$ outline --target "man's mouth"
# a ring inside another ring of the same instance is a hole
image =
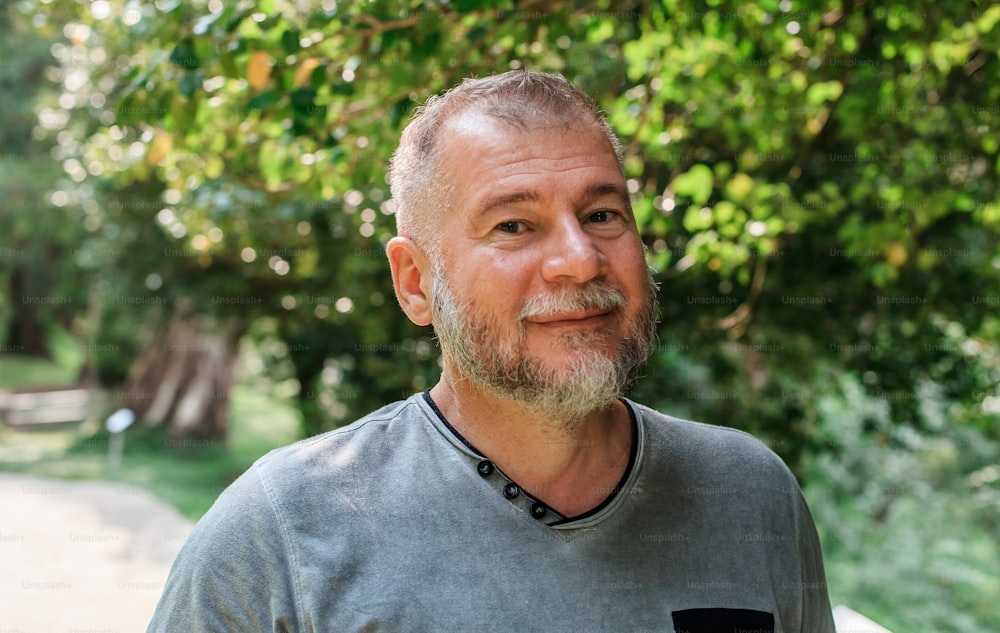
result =
[[[526,321],[533,324],[547,326],[554,326],[583,327],[596,325],[601,323],[613,313],[609,310],[599,310],[594,310],[574,311],[528,317]]]

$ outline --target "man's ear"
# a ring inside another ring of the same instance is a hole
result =
[[[389,260],[395,293],[401,307],[411,321],[417,325],[424,326],[432,323],[431,294],[433,274],[429,260],[425,252],[409,238],[396,236],[386,244],[386,252]]]

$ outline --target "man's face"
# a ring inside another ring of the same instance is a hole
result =
[[[628,200],[628,194],[611,146],[595,124],[583,124],[577,129],[546,128],[529,131],[516,130],[487,117],[467,114],[449,123],[441,149],[442,172],[452,189],[451,208],[440,223],[440,259],[434,262],[433,319],[447,363],[458,374],[481,389],[523,405],[545,415],[571,423],[611,404],[629,387],[650,350],[655,336],[655,292],[645,264],[642,246]]]

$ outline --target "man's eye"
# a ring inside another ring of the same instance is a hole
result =
[[[588,221],[595,223],[604,223],[612,220],[617,212],[610,210],[600,210],[590,214]]]
[[[525,222],[515,221],[508,221],[498,224],[496,228],[502,232],[510,233],[514,234],[523,232],[526,228]]]

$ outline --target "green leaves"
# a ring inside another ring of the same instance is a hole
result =
[[[222,10],[217,12],[209,13],[198,20],[192,28],[192,32],[196,35],[204,35],[208,33],[213,24],[217,21],[225,14]]]
[[[836,101],[843,93],[843,85],[838,81],[833,81],[813,83],[806,91],[806,102],[810,105],[817,106],[829,101]]]
[[[189,70],[182,75],[178,85],[181,94],[190,97],[202,86],[202,75],[200,71],[194,70]]]
[[[714,177],[711,169],[703,164],[695,164],[688,171],[678,176],[671,182],[670,187],[679,194],[691,198],[693,202],[700,205],[706,203],[712,194]]]
[[[300,42],[301,34],[300,30],[288,29],[282,33],[280,41],[284,52],[289,55],[293,55],[301,50]]]
[[[195,49],[194,40],[189,37],[180,41],[173,49],[168,59],[174,64],[183,69],[197,69],[202,67],[202,61],[198,56]]]
[[[736,202],[741,203],[748,199],[754,188],[754,184],[753,179],[746,174],[742,173],[736,173],[727,180],[725,186],[725,192],[728,198]]]
[[[256,95],[247,102],[247,108],[254,110],[260,110],[265,111],[270,109],[282,99],[281,94],[276,90],[272,89],[260,93]]]

